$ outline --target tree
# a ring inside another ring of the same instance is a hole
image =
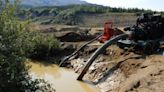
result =
[[[28,43],[24,44],[25,40],[26,40],[24,35],[21,35],[25,32],[23,32],[24,28],[22,22],[19,21],[18,18],[15,17],[15,13],[17,4],[16,0],[15,2],[11,4],[9,1],[10,0],[0,0],[0,10],[1,8],[0,15],[0,92],[33,92],[38,91],[45,92],[56,91],[52,88],[51,88],[49,84],[48,84],[43,80],[38,79],[34,80],[31,80],[31,78],[27,72],[28,68],[25,64],[26,56],[28,49],[29,48]],[[41,82],[44,85],[40,85]]]

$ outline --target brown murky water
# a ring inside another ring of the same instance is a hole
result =
[[[37,62],[28,62],[28,65],[31,65],[31,67],[30,71],[29,71],[33,78],[41,78],[45,79],[49,83],[51,83],[54,88],[55,88],[56,92],[99,92],[97,88],[94,85],[82,82],[77,81],[76,79],[78,75],[74,73],[74,71],[68,69],[62,68],[60,68],[54,64],[48,65]]]

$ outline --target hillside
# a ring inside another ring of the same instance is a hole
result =
[[[79,4],[87,4],[87,2],[79,0],[21,0],[21,4],[24,5],[33,6],[37,7],[35,6],[61,6],[66,5]]]
[[[24,9],[20,11],[19,11],[18,15],[22,18],[30,18],[35,22],[43,24],[62,24],[71,25],[90,26],[102,26],[103,23],[109,20],[111,20],[118,24],[123,24],[123,26],[126,24],[134,24],[134,23],[136,19],[136,15],[143,12],[150,12],[150,10],[137,9],[137,8],[132,9],[114,8],[102,6],[96,5],[71,5],[67,6],[57,6],[37,7],[28,9]]]

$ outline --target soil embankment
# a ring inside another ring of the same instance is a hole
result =
[[[90,81],[95,83],[98,88],[100,88],[101,92],[162,92],[164,89],[164,56],[158,54],[150,55],[145,55],[137,54],[131,51],[130,49],[126,51],[120,48],[116,45],[111,45],[113,46],[108,47],[94,62],[85,76],[84,80]],[[76,73],[80,73],[86,63],[88,59],[97,48],[103,44],[101,44],[97,42],[93,42],[95,43],[90,44],[81,52],[73,58],[71,60],[67,61],[68,67],[73,68]],[[71,45],[66,48],[76,47],[74,48],[76,49],[77,48],[87,41],[86,39],[82,40],[79,39],[79,34],[80,36],[84,37],[90,35],[94,37],[96,34],[100,32],[101,31],[97,31],[91,32],[91,30],[87,30],[87,32],[79,30],[84,33],[83,34],[83,35],[78,33],[80,32],[76,30],[77,31],[70,31],[74,33],[74,34],[68,35],[64,34],[61,34],[65,36],[61,36],[57,38],[61,38],[64,46]],[[73,41],[63,40],[64,39],[62,38],[71,40],[73,36]],[[77,33],[78,35],[73,35]],[[94,34],[89,34],[89,33],[93,33]],[[54,34],[56,34],[55,31]]]
[[[98,88],[100,88],[102,92],[161,92],[164,90],[163,87],[163,80],[164,72],[163,74],[164,69],[163,64],[164,66],[164,56],[160,55],[154,55],[146,56],[138,55],[132,52],[124,51],[116,46],[112,46],[108,48],[107,52],[99,56],[99,58],[94,62],[85,76],[85,79],[83,80],[89,80],[96,83]],[[82,58],[78,58],[71,61],[70,61],[74,69],[77,73],[80,73],[83,68],[83,67],[85,64],[86,59]]]

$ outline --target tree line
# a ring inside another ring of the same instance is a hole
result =
[[[23,19],[28,17],[29,18],[33,19],[35,21],[41,21],[41,23],[49,24],[50,23],[61,23],[73,25],[77,24],[80,20],[79,16],[82,14],[98,14],[115,13],[136,13],[134,14],[138,15],[143,12],[152,12],[151,10],[147,10],[135,8],[131,8],[127,9],[123,8],[116,8],[108,7],[97,5],[71,5],[67,6],[51,6],[37,7],[25,9],[20,9],[17,14],[19,14],[17,15]],[[43,18],[48,17],[42,21],[42,17]]]

